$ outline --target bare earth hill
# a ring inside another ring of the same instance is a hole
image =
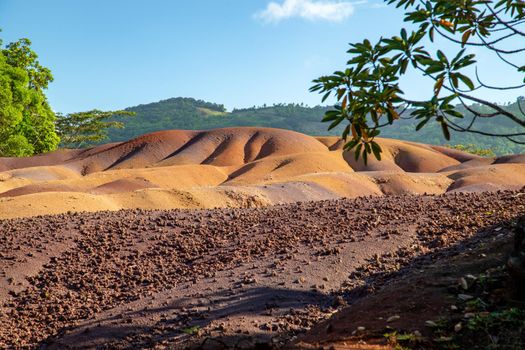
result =
[[[82,150],[64,150],[29,158],[0,158],[0,218],[9,218],[70,212],[129,209],[135,208],[148,209],[237,207],[260,207],[268,205],[359,196],[393,194],[440,194],[452,191],[472,192],[519,189],[525,185],[525,156],[519,155],[488,159],[440,147],[387,139],[378,140],[384,150],[382,162],[371,160],[367,166],[354,160],[353,154],[342,151],[343,142],[335,137],[313,137],[287,130],[264,128],[227,128],[207,131],[192,131],[176,130],[151,133],[126,142],[109,144]]]

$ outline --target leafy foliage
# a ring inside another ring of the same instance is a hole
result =
[[[525,23],[525,2],[504,0],[495,2],[480,0],[457,0],[453,1],[431,0],[418,1],[412,0],[387,0],[387,4],[394,4],[405,9],[405,21],[417,26],[416,30],[401,29],[400,35],[381,39],[373,45],[367,38],[359,43],[353,43],[348,51],[351,57],[345,70],[315,79],[310,91],[323,94],[323,101],[334,95],[338,102],[334,108],[326,112],[323,122],[330,122],[329,131],[345,121],[342,135],[345,140],[351,134],[351,139],[344,147],[349,150],[354,148],[356,157],[362,155],[366,163],[367,155],[372,153],[380,160],[381,150],[374,139],[386,127],[403,118],[418,120],[416,130],[420,130],[431,121],[437,122],[446,140],[451,139],[451,130],[491,136],[500,136],[516,143],[524,143],[525,112],[518,99],[518,112],[514,113],[498,105],[478,98],[475,93],[478,89],[522,89],[525,84],[501,87],[491,86],[481,81],[476,71],[477,85],[467,73],[476,63],[475,55],[466,51],[473,46],[491,52],[499,57],[502,63],[513,68],[518,76],[524,76],[525,67],[512,63],[508,56],[524,52],[525,32],[519,28]],[[434,84],[430,99],[419,101],[406,98],[399,79],[413,70],[429,79]],[[475,127],[475,121],[499,117],[513,123],[520,130],[501,133],[481,130]],[[459,46],[456,54],[450,59],[441,49],[431,53],[428,48],[434,43],[435,35]],[[473,103],[479,104],[480,109],[470,108]],[[430,44],[423,42],[428,36]],[[468,116],[470,120],[461,123]]]
[[[0,156],[29,156],[36,153],[41,153],[53,150],[57,148],[59,140],[54,128],[55,115],[48,104],[44,91],[53,78],[49,69],[41,66],[37,60],[38,56],[30,48],[31,42],[27,39],[20,39],[19,41],[9,44],[4,48],[0,50]]]
[[[490,149],[486,149],[480,148],[473,144],[458,144],[454,145],[446,145],[447,147],[476,155],[478,155],[484,157],[495,157],[495,153]]]
[[[189,327],[185,328],[182,329],[182,332],[187,334],[190,335],[197,335],[199,333],[200,329],[200,327],[196,325],[196,326]]]
[[[126,111],[109,111],[91,110],[91,111],[66,114],[68,115],[57,114],[56,126],[56,130],[61,139],[61,146],[71,148],[79,148],[99,142],[107,140],[108,136],[108,129],[113,128],[120,129],[124,128],[124,123],[120,121],[111,120],[117,117],[121,118],[134,115],[134,112]]]

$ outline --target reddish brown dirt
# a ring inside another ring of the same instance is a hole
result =
[[[156,186],[146,179],[142,178],[136,178],[132,179],[121,179],[106,183],[95,188],[90,193],[97,194],[107,194],[123,192],[129,192],[142,189],[151,188],[155,188]]]
[[[67,214],[0,221],[0,347],[133,349],[138,348],[253,348],[258,342],[269,348],[280,348],[345,305],[373,292],[394,278],[408,276],[434,261],[458,254],[490,239],[509,236],[511,223],[518,214],[525,211],[525,194],[506,191],[494,193],[452,194],[437,196],[393,196],[309,202],[255,209],[240,209],[147,211],[141,210]]]
[[[351,198],[359,196],[401,194],[440,194],[451,191],[476,192],[519,189],[525,185],[525,156],[518,155],[495,158],[482,158],[455,150],[405,141],[377,138],[383,150],[381,162],[372,157],[365,166],[362,159],[356,161],[353,152],[343,151],[344,142],[336,137],[315,137],[287,130],[267,128],[239,127],[203,131],[169,130],[147,134],[125,142],[104,145],[82,150],[64,150],[36,157],[22,158],[0,158],[0,219],[84,211],[96,211],[126,209],[209,209],[217,207],[249,207],[338,198]],[[275,188],[282,188],[276,196]]]
[[[473,319],[486,317],[490,312],[499,312],[513,308],[525,309],[524,299],[506,268],[506,263],[513,246],[512,236],[505,232],[510,228],[508,224],[493,226],[493,234],[475,238],[468,243],[469,247],[456,254],[434,258],[431,264],[424,264],[406,274],[397,274],[390,283],[377,292],[358,300],[329,319],[322,322],[287,346],[288,349],[330,349],[339,350],[372,349],[482,349],[493,347],[500,349],[522,349],[525,342],[525,334],[521,333],[519,325],[507,326],[502,329],[468,329]],[[369,282],[376,283],[375,274],[382,274],[380,267],[372,261],[369,268],[373,273],[367,272]],[[505,336],[509,338],[497,340]]]
[[[152,133],[121,143],[117,144],[110,148],[102,146],[80,155],[70,164],[86,174],[104,170],[118,169],[142,168],[148,166],[160,166],[194,164],[207,164],[217,166],[240,165],[270,156],[278,156],[296,153],[326,151],[325,147],[312,137],[292,131],[266,128],[250,128],[227,128],[204,131],[171,130]]]
[[[84,150],[77,150],[64,149],[42,155],[32,157],[12,158],[4,157],[0,157],[0,172],[15,169],[31,167],[44,166],[49,166],[63,163],[69,160],[73,159],[83,153]]]
[[[58,184],[32,184],[23,186],[1,193],[0,194],[0,198],[5,197],[13,197],[43,192],[72,192],[79,191],[79,189],[70,187],[70,186]]]

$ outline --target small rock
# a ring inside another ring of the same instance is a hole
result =
[[[400,319],[400,316],[399,315],[395,315],[390,317],[385,321],[388,323],[393,322]]]
[[[467,280],[463,277],[462,276],[459,280],[459,283],[462,289],[464,290],[468,290],[469,288],[469,286]]]
[[[470,295],[466,294],[458,294],[458,298],[463,301],[467,301],[473,299],[474,297]]]
[[[347,303],[343,297],[339,296],[337,296],[334,300],[333,305],[335,307],[339,307],[348,305],[347,304]]]
[[[435,322],[431,320],[427,320],[426,322],[425,320],[425,324],[427,327],[434,328],[439,326],[435,323]]]

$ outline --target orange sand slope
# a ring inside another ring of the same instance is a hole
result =
[[[109,144],[82,150],[64,150],[28,158],[0,158],[0,218],[6,218],[76,211],[116,210],[126,208],[164,209],[173,208],[202,208],[267,205],[299,201],[361,196],[406,193],[443,193],[449,191],[490,191],[502,189],[518,189],[525,186],[525,155],[507,156],[494,159],[484,158],[445,148],[389,139],[378,139],[383,149],[383,160],[379,162],[372,159],[366,167],[362,161],[356,162],[352,152],[342,152],[343,142],[335,137],[313,137],[287,130],[264,128],[226,128],[207,131],[190,131],[176,130],[151,133],[126,142]]]

